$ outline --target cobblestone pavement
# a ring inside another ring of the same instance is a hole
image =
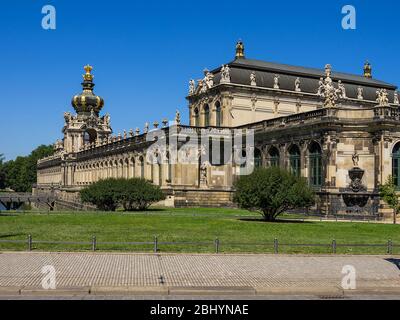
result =
[[[350,265],[355,267],[357,282],[370,287],[389,287],[400,290],[400,271],[396,264],[384,257],[372,256],[323,256],[267,255],[155,254],[146,254],[86,253],[26,253],[18,252],[12,253],[0,253],[0,291],[10,287],[20,287],[41,288],[41,283],[44,276],[41,272],[43,266],[50,265],[55,267],[57,288],[100,287],[118,287],[127,286],[144,288],[149,287],[187,287],[240,287],[285,289],[311,287],[323,288],[341,285],[343,276],[342,271],[343,266]],[[400,258],[391,260],[399,262]]]

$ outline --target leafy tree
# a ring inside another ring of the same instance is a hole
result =
[[[387,179],[386,183],[380,186],[380,196],[389,206],[389,207],[393,209],[393,223],[396,224],[396,218],[398,213],[400,209],[400,204],[399,197],[397,193],[396,186],[394,183],[394,179],[390,175]]]
[[[250,175],[240,177],[234,184],[236,190],[234,196],[234,202],[238,203],[240,207],[254,211],[259,211],[267,221],[274,221],[278,215],[288,210],[299,208],[311,207],[315,202],[315,195],[313,191],[308,185],[305,179],[293,175],[289,172],[278,167],[271,167],[269,168],[261,168],[257,169]]]
[[[37,177],[37,161],[42,158],[51,155],[53,152],[53,147],[50,145],[42,145],[37,148],[31,152],[30,156],[20,156],[13,160],[8,161],[2,164],[1,167],[4,177],[4,187],[8,187],[18,192],[31,192],[32,186],[36,181]]]
[[[85,188],[80,191],[80,195],[82,202],[91,204],[96,205],[98,209],[105,211],[115,211],[121,199],[121,196],[123,192],[123,186],[124,182],[122,179],[110,178],[109,179],[101,180]]]
[[[110,179],[101,180],[81,190],[80,195],[82,202],[96,205],[98,209],[106,211],[115,211],[118,206],[122,206],[126,211],[135,210],[145,210],[153,203],[164,199],[164,196],[160,188],[143,179],[135,178],[130,179],[116,178],[108,178]]]
[[[148,181],[144,179],[138,178],[134,178],[125,180],[125,185],[121,203],[125,210],[129,211],[136,210],[145,210],[153,203],[165,199],[164,195],[159,187],[154,185]]]

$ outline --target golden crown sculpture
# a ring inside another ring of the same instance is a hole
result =
[[[91,72],[93,68],[93,67],[88,64],[85,67],[84,65],[84,69],[86,72],[83,76],[84,80],[88,81],[92,81],[94,77],[91,73]]]

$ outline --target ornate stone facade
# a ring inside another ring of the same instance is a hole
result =
[[[112,136],[109,115],[99,116],[104,101],[93,93],[93,77],[88,66],[84,76],[83,93],[73,98],[73,106],[78,114],[65,113],[64,137],[62,143],[58,142],[54,156],[38,161],[38,180],[35,192],[47,192],[51,187],[58,196],[60,204],[66,205],[78,202],[77,191],[93,182],[110,177],[143,177],[160,186],[167,195],[166,205],[176,206],[199,205],[207,206],[232,205],[231,200],[233,182],[243,173],[243,165],[238,164],[201,160],[204,144],[199,140],[205,129],[212,139],[218,139],[223,134],[233,139],[236,131],[254,130],[254,148],[245,151],[254,154],[254,166],[278,165],[306,178],[319,195],[315,210],[328,214],[362,214],[375,215],[389,213],[380,200],[377,189],[392,174],[400,186],[400,116],[396,86],[373,79],[370,63],[364,65],[364,76],[336,73],[328,63],[323,70],[289,66],[244,58],[244,46],[241,41],[236,47],[236,55],[233,61],[211,71],[204,70],[204,77],[198,81],[190,80],[188,100],[189,106],[189,126],[182,125],[179,111],[169,128],[164,119],[162,128],[150,129],[148,123],[142,134],[138,128],[122,135]],[[188,148],[188,141],[191,136],[202,147]],[[171,153],[171,141],[177,141],[177,157]],[[183,160],[192,155],[196,161],[187,163]],[[159,145],[159,141],[165,141],[164,147]]]

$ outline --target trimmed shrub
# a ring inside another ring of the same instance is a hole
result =
[[[259,211],[267,221],[274,221],[278,215],[288,210],[299,208],[304,208],[312,206],[315,202],[315,195],[312,189],[308,186],[307,181],[303,178],[294,176],[289,172],[278,167],[272,167],[268,168],[261,168],[257,169],[250,175],[240,177],[235,183],[235,188],[234,201],[241,207],[253,211]]]
[[[126,180],[122,198],[121,203],[126,211],[141,210],[146,210],[151,204],[166,199],[163,193],[159,187],[144,179],[136,178],[131,178],[133,179]]]
[[[159,187],[152,184],[148,180],[137,178],[128,179],[118,178],[108,178],[110,179],[101,180],[81,190],[80,195],[82,202],[90,203],[96,206],[98,209],[106,211],[115,211],[118,206],[122,206],[126,211],[139,210],[145,210],[153,203],[165,199],[164,195]]]

